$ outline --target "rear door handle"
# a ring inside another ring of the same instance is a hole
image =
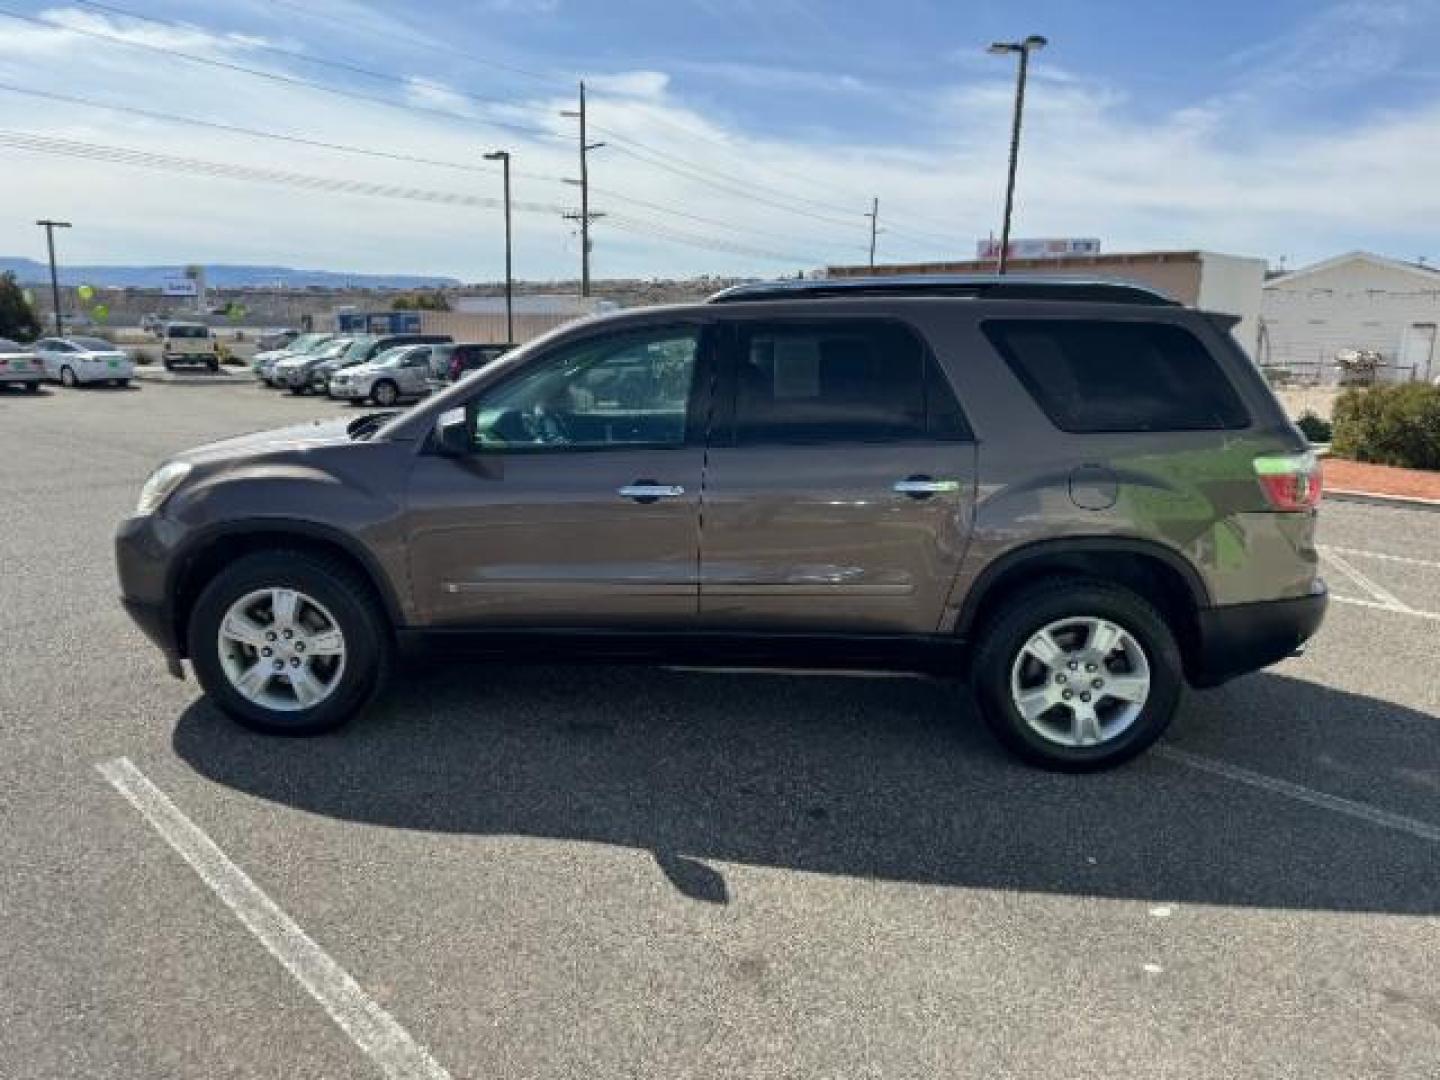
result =
[[[906,495],[916,499],[925,499],[939,493],[952,493],[958,491],[960,487],[959,481],[951,479],[936,479],[922,475],[915,475],[894,483],[892,489],[897,493]]]
[[[680,497],[685,494],[684,486],[661,484],[652,480],[638,480],[633,483],[618,488],[618,494],[644,504],[654,503],[660,499]]]

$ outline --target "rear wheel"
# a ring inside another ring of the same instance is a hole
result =
[[[212,358],[208,360],[206,365],[208,370],[212,373],[218,373],[219,369],[219,360]]]
[[[300,552],[281,551],[250,555],[228,566],[204,589],[191,615],[188,638],[189,653],[203,688],[222,711],[246,727],[273,734],[310,735],[340,727],[371,701],[384,683],[390,660],[390,644],[383,613],[367,583],[341,562]]]
[[[393,406],[398,399],[399,394],[397,385],[393,382],[388,380],[380,380],[372,389],[372,399],[378,405],[386,407]]]
[[[987,726],[1011,751],[1040,766],[1065,771],[1089,771],[1115,766],[1138,755],[1159,738],[1174,717],[1183,684],[1182,661],[1174,636],[1159,612],[1143,598],[1125,587],[1095,579],[1068,577],[1042,581],[1007,599],[1004,610],[984,628],[973,668],[973,686]]]
[[[41,386],[39,381],[30,381],[24,384],[26,392],[34,394],[39,393]]]
[[[68,388],[74,388],[78,386],[78,380],[74,370],[67,365],[62,367],[60,374],[60,381],[62,385]]]

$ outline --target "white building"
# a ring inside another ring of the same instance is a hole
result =
[[[1440,375],[1440,352],[1437,348],[1437,325],[1440,321],[1440,270],[1354,251],[1268,280],[1263,290],[1257,361],[1264,367],[1288,370],[1297,379],[1329,384],[1337,381],[1336,353],[1348,349],[1378,351],[1384,365],[1379,371],[1383,381],[1431,380]]]

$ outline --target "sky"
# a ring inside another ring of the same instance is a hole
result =
[[[1298,266],[1359,247],[1398,258],[1440,260],[1440,0],[1212,0],[1195,2],[956,0],[237,0],[211,5],[153,0],[48,4],[0,0],[0,254],[44,259],[42,216],[75,223],[60,239],[62,259],[77,263],[258,263],[355,272],[424,273],[490,282],[504,275],[500,167],[482,156],[502,147],[512,153],[516,276],[535,280],[576,276],[578,186],[577,81],[588,83],[589,152],[596,277],[772,276],[867,259],[872,199],[879,199],[879,262],[972,257],[977,240],[1000,230],[1016,62],[986,53],[988,42],[1042,33],[1050,44],[1032,59],[1016,197],[1016,237],[1099,237],[1106,251],[1204,248]]]

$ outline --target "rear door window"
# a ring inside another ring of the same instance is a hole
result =
[[[734,428],[736,444],[844,442],[889,442],[934,439],[970,438],[959,404],[926,345],[914,332],[899,323],[882,320],[837,319],[817,322],[739,324],[735,369]]]
[[[1067,432],[1084,433],[1234,429],[1249,426],[1249,415],[1222,368],[1199,339],[1184,327],[1158,322],[1085,320],[989,320],[981,328],[1013,372],[1055,426]]]

